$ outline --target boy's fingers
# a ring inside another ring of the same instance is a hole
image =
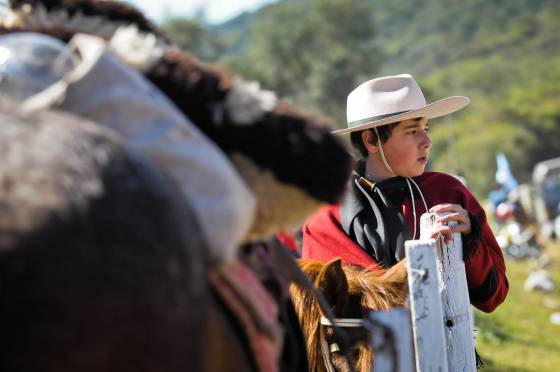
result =
[[[442,235],[444,238],[444,242],[447,244],[453,240],[453,236],[452,235],[453,233],[451,229],[450,229],[443,232],[442,231]]]
[[[452,240],[452,236],[453,232],[451,228],[449,226],[443,225],[436,225],[436,226],[432,231],[430,235],[430,237],[435,239],[436,238],[440,235],[442,235],[443,236],[446,243]]]
[[[470,223],[470,219],[467,212],[463,209],[462,211],[449,214],[441,217],[436,220],[438,222],[443,223],[451,221],[456,221],[460,224],[464,224],[469,225]]]
[[[444,223],[448,221],[456,221],[458,225],[452,226],[450,226],[450,229],[451,233],[456,233],[456,232],[460,233],[469,234],[471,230],[470,221],[468,218],[451,218],[448,220],[438,221],[438,223]]]
[[[470,227],[464,224],[459,224],[459,225],[452,227],[451,228],[452,233],[466,233],[470,232]]]
[[[470,218],[468,213],[461,205],[455,204],[440,204],[431,208],[430,210],[432,213],[436,213],[451,212],[444,216],[439,217],[436,221],[438,223],[445,223],[451,221],[457,221],[457,226],[452,227],[452,233],[458,232],[467,234],[470,233],[471,228],[470,223]]]
[[[438,218],[436,221],[441,223],[451,221],[465,221],[465,215],[462,213],[458,212],[454,212]]]
[[[434,213],[449,212],[447,211],[453,212],[457,212],[462,209],[462,206],[456,204],[442,203],[444,204],[439,204],[430,208],[430,212]]]

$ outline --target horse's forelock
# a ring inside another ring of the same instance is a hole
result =
[[[351,294],[360,294],[362,301],[362,307],[366,310],[386,310],[404,303],[406,292],[405,287],[406,281],[401,281],[394,277],[381,275],[378,273],[370,271],[366,269],[358,268],[350,266],[344,268],[349,285],[349,290]]]

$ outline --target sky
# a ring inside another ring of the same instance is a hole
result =
[[[123,0],[140,8],[153,21],[158,22],[169,17],[192,17],[198,12],[203,11],[206,21],[213,24],[221,23],[235,17],[245,11],[253,11],[266,4],[274,2],[276,0]]]

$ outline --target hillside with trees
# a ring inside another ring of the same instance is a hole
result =
[[[203,58],[225,64],[230,70],[260,81],[265,88],[272,89],[297,105],[330,117],[337,128],[345,125],[345,96],[357,83],[369,77],[406,72],[412,73],[424,88],[429,101],[451,95],[466,95],[472,98],[472,106],[448,119],[435,120],[431,128],[434,143],[430,167],[434,169],[462,174],[476,193],[483,196],[492,185],[495,169],[495,156],[498,151],[506,152],[517,178],[526,181],[535,162],[560,155],[560,37],[556,20],[560,17],[560,2],[553,0],[415,0],[283,0],[219,25],[210,26],[199,20],[168,20],[163,25],[180,45],[195,52]],[[186,33],[172,29],[173,22],[197,24],[201,31],[189,40],[180,40]]]

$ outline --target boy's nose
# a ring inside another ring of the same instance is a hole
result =
[[[423,132],[423,137],[421,143],[421,147],[424,148],[429,148],[432,146],[432,142],[427,132]]]

